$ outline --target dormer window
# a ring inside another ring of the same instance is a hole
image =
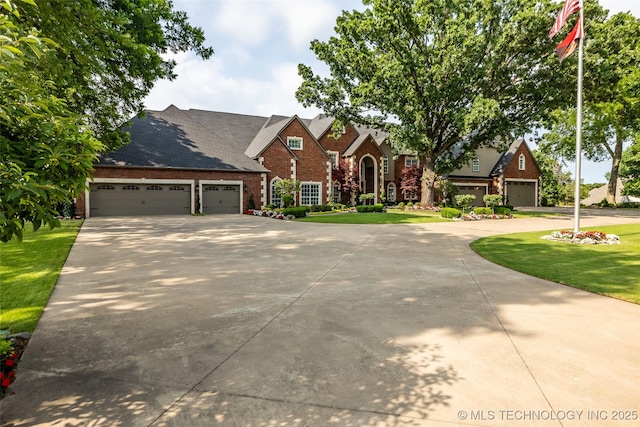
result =
[[[414,166],[418,167],[418,159],[414,157],[407,156],[406,158],[405,156],[405,167],[409,167]]]
[[[472,162],[472,171],[475,172],[479,172],[480,170],[480,160],[478,157],[474,157],[473,161]]]
[[[519,164],[519,170],[524,171],[525,169],[525,158],[524,154],[520,154],[519,159],[518,166]]]
[[[295,150],[302,150],[303,148],[303,138],[299,137],[287,137],[287,144],[290,149]]]

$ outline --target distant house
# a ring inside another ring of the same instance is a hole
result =
[[[589,195],[587,198],[581,201],[581,204],[587,206],[595,205],[601,203],[603,199],[606,199],[608,184],[606,184],[597,188],[590,190]],[[640,203],[640,197],[628,196],[622,195],[622,189],[624,188],[624,184],[622,180],[618,178],[616,187],[615,202],[617,204],[628,202],[629,203]]]
[[[339,183],[332,180],[332,172],[340,159],[347,159],[350,165],[358,166],[360,193],[374,193],[374,203],[382,202],[382,195],[390,203],[412,199],[413,195],[400,194],[402,171],[406,166],[419,163],[418,159],[410,155],[394,156],[385,134],[376,130],[349,125],[336,137],[332,128],[334,120],[321,114],[312,119],[282,116],[265,117],[199,110],[181,110],[172,105],[163,111],[147,111],[146,117],[133,119],[130,128],[131,142],[118,150],[101,155],[88,190],[77,202],[77,214],[87,216],[150,215],[189,214],[199,212],[210,214],[242,212],[251,206],[279,205],[281,201],[273,189],[277,180],[294,178],[301,181],[301,190],[296,197],[296,203],[302,205],[326,204],[331,201],[349,202],[351,195],[342,193]],[[480,196],[491,193],[504,195],[509,203],[516,205],[537,205],[539,190],[540,172],[525,142],[520,140],[514,142],[508,152],[502,154],[490,149],[479,151],[476,162],[449,175],[449,179],[458,185],[462,193],[469,192]]]

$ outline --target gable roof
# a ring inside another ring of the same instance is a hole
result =
[[[516,153],[523,144],[528,151],[530,151],[524,139],[518,138],[512,142],[509,148],[500,158],[494,167],[489,176],[497,176],[502,175],[512,160]]]
[[[232,117],[228,114],[212,113],[205,119],[204,114],[197,111],[183,111],[172,105],[163,111],[147,111],[145,118],[134,118],[129,128],[125,129],[131,133],[131,142],[119,149],[99,156],[100,165],[156,167],[244,171],[257,172],[265,172],[269,170],[243,154],[247,144],[246,138],[251,129],[255,127],[258,120],[255,116]],[[239,134],[231,134],[231,125],[217,127],[225,118],[243,122],[249,129],[240,126],[235,129],[245,129]],[[243,140],[242,132],[246,132]],[[260,121],[264,124],[264,118]]]
[[[319,140],[327,131],[331,129],[334,121],[334,119],[323,114],[319,114],[314,118],[310,120],[303,120],[307,126],[310,132],[315,138]]]
[[[361,133],[349,146],[344,152],[344,156],[349,156],[354,155],[358,148],[360,148],[370,137],[376,147],[381,152],[379,143],[376,140],[370,133]]]
[[[277,139],[280,132],[290,123],[296,118],[296,116],[282,119],[280,116],[271,116],[266,122],[257,134],[256,134],[244,153],[247,157],[254,159],[258,157],[273,141]]]

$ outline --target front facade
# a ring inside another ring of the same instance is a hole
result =
[[[145,118],[133,120],[130,128],[131,144],[101,157],[85,195],[76,201],[77,214],[87,217],[94,216],[205,214],[241,213],[247,209],[281,205],[282,201],[274,191],[275,184],[282,179],[295,179],[301,182],[301,190],[294,196],[297,205],[315,205],[333,202],[358,204],[358,194],[370,194],[374,203],[409,201],[417,201],[418,194],[408,194],[401,191],[402,171],[406,166],[419,165],[419,159],[409,155],[394,156],[383,132],[349,125],[335,132],[332,118],[320,115],[313,119],[279,116],[264,117],[195,110],[182,110],[170,105],[165,111],[149,111]],[[478,161],[451,174],[448,178],[460,187],[460,192],[476,193],[481,204],[483,194],[501,194],[512,205],[537,205],[539,190],[540,172],[525,142],[520,140],[513,143],[508,153],[502,154],[490,149],[478,151]],[[345,191],[335,176],[341,160],[352,171],[357,184],[357,191]]]

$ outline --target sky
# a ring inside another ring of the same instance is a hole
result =
[[[174,81],[160,80],[145,100],[145,107],[150,110],[163,110],[172,104],[182,109],[197,109],[253,115],[270,116],[274,114],[288,116],[297,115],[304,118],[312,118],[322,111],[314,107],[305,108],[295,99],[295,92],[302,81],[297,72],[297,65],[302,63],[310,66],[316,74],[326,74],[326,68],[310,50],[310,42],[315,39],[325,41],[334,34],[335,21],[343,10],[363,10],[362,0],[173,0],[174,9],[186,11],[191,24],[203,28],[207,45],[213,46],[215,53],[211,59],[204,61],[191,52],[167,56],[177,61],[176,73],[178,77]],[[607,163],[592,163],[583,160],[581,176],[586,183],[605,182],[604,174],[611,168]],[[640,0],[600,0],[600,4],[611,12],[629,11],[640,18]],[[567,170],[573,171],[573,164],[567,164]]]

